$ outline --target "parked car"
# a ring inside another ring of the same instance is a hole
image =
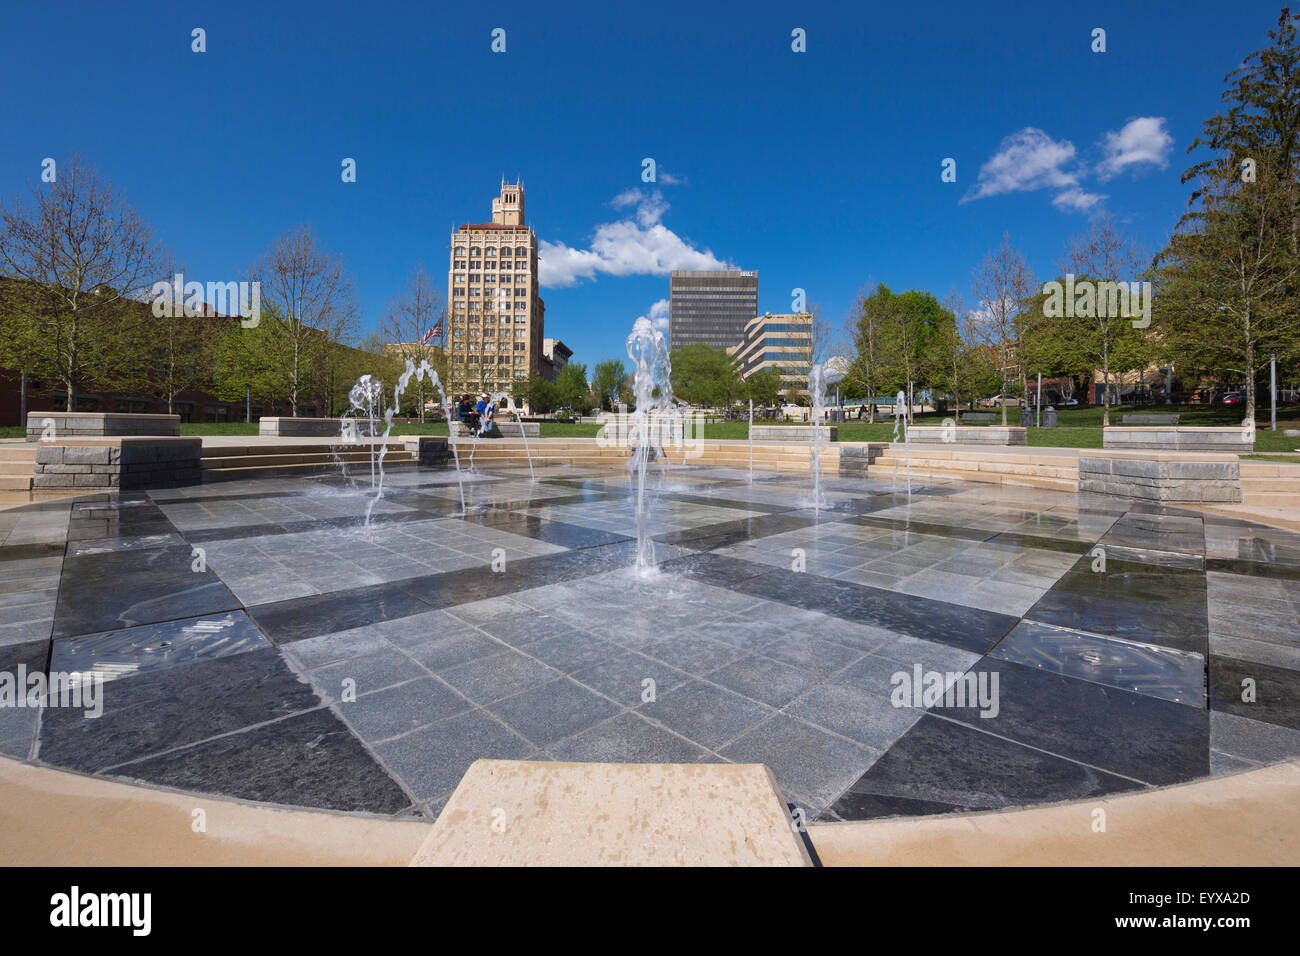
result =
[[[1077,399],[1071,398],[1054,403],[1059,407],[1068,407],[1077,406],[1079,403]]]
[[[1244,400],[1244,396],[1242,392],[1239,391],[1227,392],[1223,397],[1222,403],[1226,405],[1232,405],[1241,404]]]
[[[1001,394],[979,401],[980,406],[987,408],[1000,407],[1003,403],[1004,398],[1006,404],[1012,406],[1016,406],[1020,404],[1018,396],[1007,394]]]

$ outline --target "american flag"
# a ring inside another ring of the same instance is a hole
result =
[[[432,339],[439,336],[442,331],[442,323],[440,321],[428,330],[422,339],[420,345],[426,345]]]

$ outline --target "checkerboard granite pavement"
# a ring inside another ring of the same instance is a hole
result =
[[[634,571],[635,501],[626,475],[560,467],[467,475],[465,515],[453,472],[422,470],[393,474],[367,528],[364,496],[338,479],[276,478],[38,503],[0,513],[0,673],[97,671],[106,676],[99,718],[72,707],[0,707],[0,754],[76,771],[267,803],[392,816],[435,815],[472,761],[481,757],[576,761],[765,763],[806,817],[835,820],[978,809],[1098,796],[1234,771],[1300,754],[1300,536],[1194,511],[1048,491],[915,481],[910,498],[887,482],[830,477],[821,507],[814,507],[807,477],[685,466],[651,474],[649,510],[659,566],[649,577]],[[997,714],[942,699],[895,707],[894,688],[921,668],[949,685],[965,673],[998,685]]]

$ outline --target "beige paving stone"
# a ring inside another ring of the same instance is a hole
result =
[[[794,831],[772,774],[762,765],[724,764],[588,764],[529,761],[478,760],[468,769],[411,865],[586,866],[803,866],[811,864],[798,835]]]

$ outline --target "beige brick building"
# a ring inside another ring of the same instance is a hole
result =
[[[773,315],[769,313],[751,319],[745,326],[743,339],[740,344],[726,350],[736,359],[742,379],[770,367],[778,368],[783,385],[780,394],[784,397],[807,388],[809,371],[812,362],[813,340],[812,315],[807,313]]]
[[[525,219],[524,189],[521,182],[511,185],[502,180],[500,195],[492,203],[492,222],[461,225],[452,233],[450,246],[447,349],[449,360],[449,387],[454,392],[512,392],[515,380],[541,375],[543,366],[544,305],[537,286],[538,240]]]

